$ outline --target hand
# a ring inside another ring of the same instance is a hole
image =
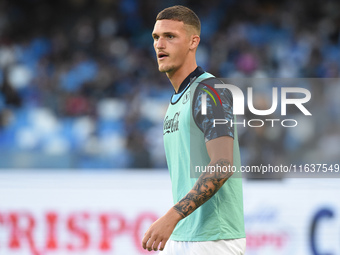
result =
[[[148,249],[148,252],[152,250],[157,251],[158,249],[159,243],[160,245],[159,250],[163,250],[165,246],[165,245],[173,231],[178,222],[182,219],[182,216],[178,214],[176,210],[172,207],[167,213],[152,224],[146,232],[143,239],[142,244],[142,245],[144,249]]]

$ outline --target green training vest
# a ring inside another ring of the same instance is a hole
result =
[[[166,157],[172,184],[173,202],[175,204],[185,196],[193,187],[198,178],[191,178],[190,169],[194,165],[206,166],[211,162],[207,152],[203,133],[197,126],[193,118],[192,99],[194,91],[199,83],[203,80],[214,76],[205,72],[195,80],[184,92],[179,100],[174,104],[170,103],[165,116],[163,134]],[[190,215],[179,222],[171,236],[171,239],[177,241],[208,241],[215,240],[245,238],[243,207],[242,178],[234,178],[235,173],[221,188],[213,197],[197,209]],[[234,137],[233,165],[239,169],[240,165],[240,155],[236,128],[234,129]],[[193,160],[193,151],[195,155]]]

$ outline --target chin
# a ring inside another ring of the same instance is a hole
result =
[[[173,66],[159,66],[159,70],[160,72],[169,73],[175,70],[175,67]]]

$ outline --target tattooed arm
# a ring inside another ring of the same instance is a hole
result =
[[[192,189],[189,193],[174,206],[174,208],[183,218],[186,217],[211,198],[222,186],[228,179],[232,174],[232,172],[217,172],[209,173],[211,172],[202,173]],[[209,166],[220,166],[221,168],[225,166],[228,167],[229,165],[232,166],[232,164],[229,160],[224,158],[221,158],[216,161],[209,164]]]
[[[232,174],[232,172],[217,172],[211,173],[205,172],[207,173],[202,173],[190,191],[162,217],[152,224],[144,236],[142,243],[144,249],[153,250],[157,250],[160,243],[160,250],[162,250],[178,222],[186,217],[211,198],[222,186]],[[208,141],[206,144],[207,150],[211,160],[209,166],[214,166],[218,165],[222,167],[230,165],[232,166],[233,152],[233,138],[228,136],[224,136]]]

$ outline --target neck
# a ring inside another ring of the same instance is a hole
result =
[[[184,66],[176,70],[172,73],[166,73],[169,79],[173,86],[176,93],[177,93],[181,84],[190,73],[194,71],[197,67],[196,61],[195,61],[190,65]]]

